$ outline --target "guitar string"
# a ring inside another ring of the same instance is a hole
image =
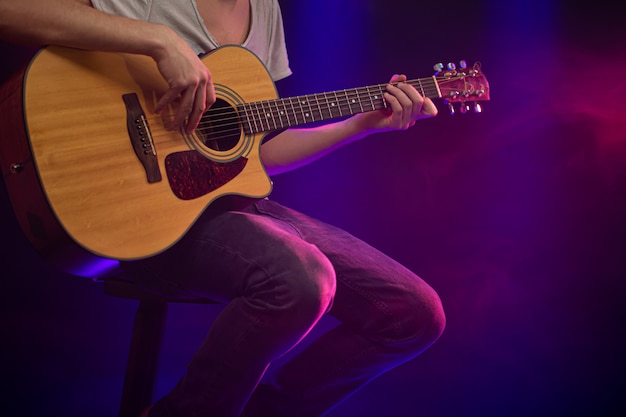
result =
[[[255,126],[253,133],[265,132],[330,119],[353,114],[352,108],[355,106],[347,103],[338,107],[325,106],[317,109],[317,105],[306,104],[307,110],[289,111],[283,115],[275,114],[277,108],[266,110],[262,108],[248,108],[248,112],[255,114],[249,115],[244,109],[240,109],[239,116],[235,110],[235,116],[227,117],[211,117],[211,113],[217,113],[210,110],[206,112],[203,118],[209,117],[210,121],[206,122],[200,122],[196,130],[203,134],[213,129],[218,129],[222,135],[214,135],[209,139],[214,141],[229,138],[234,134],[240,132],[242,123],[247,122]],[[174,115],[169,115],[165,118],[160,116],[149,118],[149,122],[160,118],[159,123],[173,120]],[[355,112],[358,113],[382,109],[385,107],[377,108],[367,104],[367,110]],[[159,128],[151,129],[154,137],[159,132]],[[330,117],[325,117],[322,113],[328,113]],[[264,120],[261,115],[269,115]],[[269,102],[264,103],[269,107]],[[314,117],[319,114],[319,118]]]
[[[322,98],[315,95],[293,97],[288,99],[280,99],[268,100],[250,103],[244,103],[239,109],[247,116],[246,111],[253,113],[252,118],[259,122],[259,124],[268,125],[273,121],[277,130],[279,122],[275,121],[292,116],[293,119],[303,119],[307,124],[306,118],[301,116],[305,113],[313,113],[322,116],[317,120],[311,120],[311,122],[319,121],[339,117],[344,113],[340,110],[348,109],[347,114],[353,114],[352,109],[357,104],[349,102],[357,98],[361,98],[361,94],[342,94],[339,100],[339,104],[336,106],[321,102],[319,100],[332,102],[326,97]],[[214,114],[222,111],[222,109],[210,109],[204,114],[209,116],[209,122],[200,122],[198,128],[202,128],[208,125],[228,126],[225,122],[232,122],[239,127],[241,117],[237,114],[233,117],[220,118],[210,117]],[[370,109],[374,100],[365,98],[363,102],[370,101],[370,103],[358,103],[359,106],[363,105],[369,111],[379,109],[375,107]],[[435,89],[428,89],[429,96],[434,95],[438,91]],[[270,116],[263,119],[258,118],[262,115]],[[328,113],[330,117],[325,117],[322,113]],[[297,107],[297,109],[287,109],[292,106]],[[326,94],[335,94],[334,93],[321,93],[319,96]],[[363,112],[359,109],[356,113]],[[333,114],[339,111],[339,115]],[[333,105],[336,102],[332,100]]]
[[[287,117],[287,126],[304,124],[317,121],[315,119],[308,121],[304,115],[310,113],[316,113],[322,116],[320,120],[341,117],[341,109],[347,109],[347,115],[352,114],[353,100],[362,98],[367,101],[367,96],[370,96],[369,101],[374,102],[369,90],[381,90],[388,84],[380,84],[372,86],[299,96],[289,98],[268,100],[243,104],[238,107],[245,117],[249,118],[247,111],[255,113],[249,123],[261,126],[257,133],[280,129],[286,127],[282,119]],[[209,109],[203,116],[203,120],[208,114],[210,121],[206,122],[200,122],[196,130],[202,134],[206,134],[205,129],[220,128],[220,135],[215,135],[209,138],[210,141],[219,141],[238,136],[241,132],[242,116],[235,111],[235,117],[211,118],[211,113],[215,114],[223,109]],[[406,82],[412,85],[418,83],[422,94],[428,97],[437,97],[439,92],[435,85],[425,88],[420,83],[433,80],[430,78],[425,79],[407,80]],[[325,103],[319,103],[320,99],[327,101],[327,95],[337,96],[340,110]],[[171,133],[166,129],[155,128],[152,132],[154,137],[161,137],[161,129],[165,135]],[[274,114],[274,110],[280,110],[279,105],[289,113],[284,115]],[[449,78],[439,78],[439,85],[455,81]],[[327,111],[331,116],[327,118],[323,116],[322,111]],[[298,123],[290,123],[289,114]],[[297,111],[294,107],[291,112],[284,106],[297,107]],[[269,115],[266,119],[258,118],[262,114]],[[264,109],[263,105],[269,106],[269,113]],[[335,115],[331,112],[339,111],[340,115]],[[159,116],[148,120],[160,119],[164,120]],[[301,107],[302,103],[310,112]],[[372,107],[371,102],[365,108]],[[241,107],[248,105],[248,110]],[[314,104],[310,104],[312,100],[316,100]],[[294,100],[299,100],[295,105]],[[172,120],[174,115],[169,116]]]
[[[283,116],[289,120],[290,115],[297,120],[299,115],[303,114],[307,109],[312,113],[316,113],[323,117],[320,120],[311,120],[311,122],[319,121],[339,117],[331,113],[335,109],[339,109],[323,102],[329,102],[328,95],[337,95],[340,109],[349,109],[348,114],[354,114],[351,110],[355,103],[349,103],[356,98],[360,100],[362,97],[366,102],[368,97],[363,97],[364,94],[371,96],[369,90],[381,89],[387,84],[382,84],[354,89],[341,90],[333,92],[320,93],[281,99],[282,98],[249,103],[243,103],[247,108],[240,109],[245,112],[249,111],[253,113],[253,121],[257,121],[260,125],[269,124],[267,119],[257,119],[261,113],[271,116],[277,128],[268,130],[273,130],[278,129],[278,123],[276,123],[276,117],[280,120]],[[436,86],[432,86],[425,88],[420,83],[420,89],[425,96],[433,98],[438,97],[439,91]],[[208,124],[214,124],[215,120],[223,121],[228,119],[218,119],[212,118],[208,123],[200,122],[198,128],[202,128]],[[431,81],[430,77],[426,79],[410,80],[406,82],[413,84],[425,81]],[[440,85],[455,81],[443,77],[438,84]],[[241,118],[237,115],[232,119],[238,127]],[[298,107],[299,109],[288,110],[285,106],[291,106]],[[328,112],[331,116],[327,118],[322,115],[323,112]],[[286,114],[280,114],[281,106],[283,110],[287,110]],[[295,123],[294,125],[309,123],[309,120],[302,123]],[[269,113],[265,110],[264,106],[269,107]],[[300,108],[300,104],[303,104],[306,108]],[[274,114],[275,110],[279,110],[279,114]],[[205,114],[212,112],[210,108]],[[292,126],[288,121],[287,125]],[[372,97],[369,102],[373,102]],[[369,108],[370,104],[365,106]]]
[[[240,136],[242,129],[242,124],[247,121],[236,115],[235,117],[213,118],[208,122],[201,122],[195,130],[195,134],[206,135],[209,142],[218,142],[231,139],[235,136]],[[321,118],[318,120],[313,119],[307,120],[302,111],[296,111],[291,113],[290,117],[286,115],[282,118],[287,119],[287,123],[280,121],[280,116],[271,117],[272,121],[265,119],[261,121],[259,115],[252,115],[252,121],[247,122],[254,126],[251,133],[262,133],[289,127],[303,125],[330,118]],[[168,136],[172,133],[162,124],[163,118],[157,116],[147,119],[150,121],[158,120],[160,126],[156,128],[151,128],[153,138]],[[341,107],[348,110],[343,115],[345,116],[353,114],[348,103]],[[217,129],[220,134],[206,134],[213,129]],[[329,112],[338,110],[330,107],[323,109]],[[342,114],[333,114],[331,118],[339,118]],[[311,113],[315,112],[320,115],[319,109],[312,109]],[[175,115],[169,115],[167,119],[172,120]],[[211,109],[204,114],[210,116]],[[253,113],[258,112],[253,109],[248,109]],[[248,118],[246,112],[242,110],[244,116]],[[367,111],[378,110],[375,108]],[[297,123],[291,123],[292,119]],[[299,117],[295,114],[301,114]]]
[[[287,102],[287,106],[296,105],[300,107],[299,101],[306,102],[306,106],[309,108],[313,107],[322,108],[322,110],[331,110],[335,107],[323,103],[319,103],[319,100],[328,101],[326,96],[336,94],[341,107],[350,109],[353,105],[349,101],[359,98],[363,98],[363,94],[369,94],[368,89],[380,89],[387,84],[382,84],[373,86],[342,90],[333,92],[319,93],[315,94],[298,96],[289,98],[281,98],[261,101],[242,104],[248,106],[248,110],[258,113],[262,108],[263,105],[270,106],[270,112],[272,111],[271,107],[273,104],[276,110],[280,106],[284,106]],[[427,96],[436,96],[437,90],[434,86],[424,90],[424,92],[428,91]],[[209,109],[205,114],[209,113],[214,113],[222,109]],[[303,112],[293,109],[289,114],[299,114]],[[411,80],[407,82],[416,82],[422,80]],[[251,107],[255,105],[261,107],[261,109]],[[311,100],[315,100],[314,104],[309,103]],[[363,100],[367,100],[366,96]],[[240,120],[236,116],[235,119]],[[280,115],[276,115],[278,118]]]
[[[242,104],[248,108],[240,110],[246,111],[247,110],[259,114],[265,104],[270,110],[269,115],[281,118],[280,114],[273,115],[272,104],[277,111],[280,105],[286,110],[285,105],[300,107],[300,100],[312,112],[317,111],[321,116],[321,111],[327,111],[332,115],[328,118],[340,117],[332,114],[332,110],[337,108],[324,103],[319,103],[319,100],[328,101],[327,95],[339,95],[342,97],[336,96],[339,100],[341,109],[347,108],[352,115],[351,109],[353,105],[349,102],[357,98],[362,98],[363,94],[371,95],[368,89],[377,89],[381,90],[387,84],[381,84],[372,86],[353,89],[340,90],[338,91],[298,96],[289,98],[268,100]],[[438,91],[435,85],[424,89],[420,84],[420,88],[425,95],[433,98],[437,96]],[[285,117],[292,115],[296,120],[298,114],[304,113],[304,109],[297,110],[292,108]],[[198,128],[202,128],[208,124],[216,125],[215,121],[223,121],[228,119],[218,119],[212,118],[208,123],[200,122]],[[425,80],[429,81],[432,79],[426,79],[410,80],[406,83],[416,84]],[[210,109],[204,114],[215,113],[222,110],[220,109]],[[236,121],[235,125],[239,125],[240,117],[237,115],[230,120]],[[450,81],[446,79],[442,79],[440,84]],[[264,124],[262,120],[257,120],[260,124]],[[314,104],[309,103],[312,100],[316,100]],[[298,100],[295,105],[294,100]],[[265,110],[263,114],[268,114]],[[324,116],[321,120],[326,120]],[[367,100],[367,96],[363,99]]]

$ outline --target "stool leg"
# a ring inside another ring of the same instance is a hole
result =
[[[138,417],[141,411],[151,404],[156,381],[156,373],[165,325],[167,310],[167,303],[162,301],[141,300],[136,313],[133,328],[130,347],[119,412],[119,417]]]

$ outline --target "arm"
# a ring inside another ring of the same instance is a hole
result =
[[[203,112],[216,100],[210,73],[183,39],[167,26],[129,19],[100,12],[92,7],[90,0],[0,0],[0,38],[10,42],[44,45],[57,45],[82,49],[143,54],[153,58],[170,88],[157,103],[156,112],[162,112],[169,105],[180,100],[174,121],[171,128],[175,129],[185,125],[189,133],[197,126]]]
[[[437,109],[429,98],[423,98],[411,85],[401,82],[406,80],[405,75],[397,75],[391,78],[391,83],[400,82],[396,87],[389,84],[385,93],[385,99],[389,105],[388,109],[362,113],[342,121],[310,129],[289,129],[261,146],[261,157],[265,167],[270,175],[286,172],[314,161],[347,144],[375,133],[396,130],[404,130],[414,125],[417,120],[437,115]]]

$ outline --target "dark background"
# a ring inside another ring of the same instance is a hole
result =
[[[293,76],[278,85],[283,96],[318,92],[385,82],[393,73],[405,73],[412,78],[430,76],[433,63],[461,60],[480,61],[491,85],[491,99],[482,114],[448,116],[444,105],[438,118],[419,122],[412,130],[370,137],[298,171],[274,178],[274,199],[345,228],[401,261],[429,282],[441,294],[449,323],[442,338],[419,358],[384,375],[334,410],[330,417],[349,416],[618,416],[626,414],[625,388],[626,262],[626,116],[626,31],[622,28],[624,10],[598,2],[513,1],[435,2],[336,1],[300,2],[283,0],[283,9]],[[51,270],[30,247],[15,224],[7,198],[2,194],[1,311],[0,411],[8,416],[116,416],[135,303],[104,296],[100,284]],[[162,395],[175,383],[220,307],[173,305],[170,310],[158,391]],[[3,68],[15,57],[4,55]]]

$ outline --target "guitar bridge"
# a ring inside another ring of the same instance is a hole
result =
[[[131,93],[122,95],[126,107],[127,115],[127,127],[130,140],[134,150],[146,173],[148,183],[154,183],[162,180],[162,176],[159,167],[156,151],[147,120],[136,93]]]

